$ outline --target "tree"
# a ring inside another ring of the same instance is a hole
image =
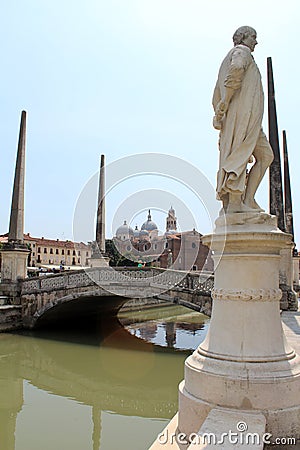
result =
[[[137,261],[133,260],[132,261],[132,256],[129,252],[123,255],[118,251],[112,239],[106,239],[106,253],[110,260],[109,265],[114,267],[119,266],[123,267],[125,266],[129,267],[136,266]]]

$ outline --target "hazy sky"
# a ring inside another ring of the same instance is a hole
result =
[[[275,1],[253,0],[242,5],[240,1],[164,0],[10,0],[1,6],[1,21],[2,85],[0,107],[1,173],[1,193],[0,234],[7,231],[21,109],[28,111],[27,133],[25,231],[37,236],[72,240],[73,217],[78,198],[98,170],[100,153],[105,153],[109,171],[121,157],[127,165],[129,156],[147,153],[168,154],[171,158],[157,157],[157,171],[161,176],[143,175],[143,169],[135,169],[135,157],[131,160],[133,168],[127,179],[120,177],[111,188],[107,198],[107,236],[115,232],[110,226],[126,218],[133,226],[145,221],[148,207],[153,209],[152,218],[164,229],[165,211],[173,204],[182,230],[194,226],[203,233],[210,231],[209,206],[203,207],[194,188],[195,172],[189,185],[189,169],[183,161],[182,168],[187,173],[181,178],[180,168],[172,175],[173,157],[180,158],[199,170],[199,192],[202,188],[201,174],[209,179],[214,190],[218,159],[218,132],[212,128],[211,98],[220,62],[232,45],[232,34],[240,25],[250,25],[258,31],[258,44],[253,55],[261,71],[266,96],[266,58],[271,55],[273,62],[279,130],[287,129],[296,235],[300,217],[299,146],[298,140],[299,116],[299,8],[298,0]],[[267,176],[257,195],[260,205],[268,209]],[[85,240],[94,238],[93,226],[76,237]],[[96,206],[96,186],[87,199]],[[91,220],[84,211],[78,215],[82,221]],[[134,214],[127,204],[129,198],[136,207]],[[265,106],[264,128],[267,134],[267,110]],[[145,156],[145,173],[149,162]]]

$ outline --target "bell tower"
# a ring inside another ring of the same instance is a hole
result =
[[[168,212],[168,215],[166,219],[166,231],[173,230],[177,230],[177,218],[175,215],[175,211],[172,206],[171,207]]]

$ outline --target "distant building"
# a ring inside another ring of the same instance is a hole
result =
[[[210,252],[207,246],[203,245],[201,239],[202,235],[194,229],[189,231],[179,232],[177,229],[177,219],[175,214],[175,210],[171,206],[166,219],[166,231],[163,235],[159,235],[157,224],[152,219],[150,210],[149,209],[147,219],[142,225],[139,231],[137,224],[134,230],[127,224],[126,220],[116,231],[115,237],[113,238],[115,245],[120,253],[128,258],[136,261],[149,262],[158,267],[165,268],[171,268],[177,270],[206,270],[213,271],[213,263]]]
[[[63,241],[58,239],[54,240],[42,237],[40,238],[33,237],[28,233],[24,235],[24,242],[31,251],[29,258],[28,266],[35,267],[47,267],[51,268],[54,266],[60,267],[58,266],[62,265],[66,267],[83,266],[88,266],[88,260],[91,256],[91,248],[89,244],[73,242],[68,240]],[[8,238],[8,234],[0,235],[0,242],[7,242]]]

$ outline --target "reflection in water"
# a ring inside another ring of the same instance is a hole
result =
[[[181,307],[161,307],[157,313],[153,310],[134,313],[130,318],[125,315],[120,315],[119,318],[127,330],[133,335],[153,344],[174,349],[187,350],[194,350],[203,340],[206,335],[209,322],[209,318],[197,312],[193,312]]]
[[[0,448],[7,450],[58,450],[112,450],[120,448],[135,450],[148,449],[156,435],[177,410],[177,387],[183,376],[184,360],[189,352],[175,352],[171,349],[181,342],[180,333],[190,333],[188,322],[196,319],[182,316],[184,310],[180,307],[170,307],[139,313],[139,322],[151,317],[151,322],[139,325],[131,321],[130,314],[122,315],[122,320],[131,322],[129,328],[155,344],[151,344],[132,335],[122,328],[104,336],[97,336],[94,341],[85,330],[81,340],[90,344],[80,344],[80,334],[76,335],[75,343],[55,339],[55,334],[39,332],[39,337],[20,335],[0,334]],[[170,349],[167,351],[158,346],[161,342]],[[155,315],[163,315],[165,319],[154,320]],[[181,316],[178,323],[174,319],[180,312]],[[194,332],[202,326],[198,323]]]

